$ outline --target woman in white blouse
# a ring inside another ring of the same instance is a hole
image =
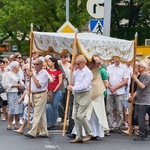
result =
[[[14,115],[15,119],[15,123],[14,128],[15,130],[18,129],[18,118],[20,113],[22,113],[23,108],[22,110],[23,105],[18,104],[18,99],[20,99],[21,95],[19,92],[21,90],[23,90],[24,86],[24,84],[20,77],[18,73],[19,69],[20,69],[19,64],[17,61],[12,61],[9,65],[10,69],[11,69],[10,71],[6,73],[4,87],[6,88],[8,103],[8,120],[7,129],[10,130],[11,130],[12,115]]]

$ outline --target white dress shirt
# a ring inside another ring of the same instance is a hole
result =
[[[109,65],[107,69],[108,74],[109,78],[109,83],[112,87],[113,86],[120,84],[122,80],[126,78],[128,79],[129,77],[127,69],[124,65],[120,63],[118,66],[116,66],[113,64],[114,65]],[[116,90],[118,96],[119,95],[125,94],[125,86],[121,86],[123,87],[119,88]],[[109,89],[108,87],[107,92],[108,94],[112,94],[112,93]]]
[[[39,88],[38,89],[34,82],[32,78],[31,79],[31,92],[36,93],[37,92],[41,92],[47,90],[49,78],[46,72],[42,69],[42,70],[39,71],[38,74],[35,72],[33,73],[35,77],[39,82],[39,84],[42,86]]]
[[[74,92],[80,92],[89,91],[91,90],[92,78],[93,80],[93,75],[90,69],[86,66],[82,69],[77,69],[77,70],[73,72],[73,78],[72,82],[75,84],[72,89]]]

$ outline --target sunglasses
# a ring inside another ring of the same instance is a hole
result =
[[[40,65],[37,63],[32,64],[35,66],[36,66]]]
[[[36,54],[36,52],[31,53],[34,54]]]
[[[18,59],[22,59],[22,57],[17,57]]]

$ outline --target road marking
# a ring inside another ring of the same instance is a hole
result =
[[[62,131],[60,130],[52,130],[48,132],[50,135],[53,134],[62,134]]]
[[[48,149],[55,149],[57,148],[53,145],[45,145],[45,148]]]

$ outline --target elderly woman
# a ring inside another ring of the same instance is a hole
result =
[[[24,85],[24,84],[19,75],[18,72],[20,68],[19,66],[19,62],[15,61],[12,61],[9,65],[10,69],[11,69],[10,71],[6,73],[4,87],[6,88],[8,103],[8,120],[7,129],[10,130],[11,130],[12,115],[16,116],[15,117],[15,123],[14,128],[15,130],[18,129],[18,118],[20,113],[22,113],[22,105],[19,105],[18,103],[18,99],[20,99],[21,94],[18,92],[23,89]]]

